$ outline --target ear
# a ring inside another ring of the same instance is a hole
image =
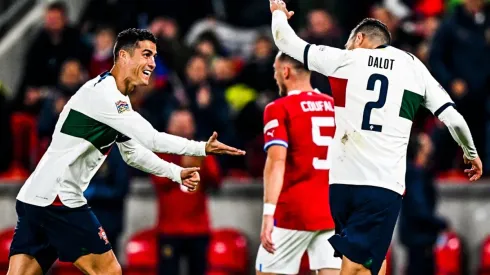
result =
[[[283,79],[289,79],[290,75],[291,75],[291,71],[289,67],[287,66],[283,66]]]
[[[360,32],[359,31],[356,35],[356,37],[355,41],[354,41],[357,46],[361,45],[364,39],[364,35]]]
[[[129,53],[126,51],[121,49],[118,54],[119,58],[119,59],[123,60],[127,60],[128,56],[129,58]]]

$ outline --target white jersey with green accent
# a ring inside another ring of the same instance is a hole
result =
[[[454,138],[462,148],[466,158],[473,159],[478,156],[468,126],[460,114],[453,108],[454,104],[449,95],[433,77],[423,63],[411,54],[390,46],[381,46],[375,49],[363,49],[346,50],[325,46],[311,45],[297,36],[289,25],[285,13],[278,10],[273,12],[271,28],[275,43],[281,51],[304,63],[305,67],[329,77],[335,108],[336,133],[328,152],[328,160],[331,164],[329,184],[342,184],[374,186],[389,189],[401,194],[405,192],[405,180],[407,148],[414,116],[420,106],[426,107],[446,125]]]
[[[57,195],[65,206],[72,207],[78,207],[87,204],[83,194],[92,178],[104,161],[112,146],[117,143],[124,159],[130,164],[143,170],[171,178],[179,183],[181,167],[162,161],[154,156],[142,154],[146,160],[139,159],[135,165],[127,160],[132,158],[131,154],[135,154],[147,151],[182,154],[201,156],[205,156],[205,143],[192,141],[182,138],[158,132],[143,118],[132,109],[129,97],[122,94],[117,88],[114,77],[109,73],[105,73],[84,84],[67,103],[61,112],[54,131],[51,144],[33,172],[20,190],[17,199],[23,202],[39,206],[47,206],[53,203]],[[149,157],[153,162],[148,162]]]
[[[330,174],[330,183],[377,186],[389,189],[401,194],[405,192],[405,179],[407,150],[413,119],[420,106],[424,106],[437,116],[454,102],[418,59],[411,54],[389,46],[382,46],[376,49],[367,49],[343,50],[331,48],[324,48],[312,45],[307,48],[305,54],[307,64],[313,69],[328,75],[332,88],[335,104],[336,134],[328,156],[332,163]],[[336,56],[334,59],[327,56]]]

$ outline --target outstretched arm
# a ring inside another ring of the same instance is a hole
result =
[[[221,143],[217,139],[217,134],[213,135],[208,142],[199,142],[161,132],[154,129],[152,125],[137,112],[132,109],[129,102],[129,98],[122,96],[119,92],[108,90],[106,95],[102,96],[96,95],[90,103],[91,113],[97,121],[109,126],[124,135],[132,139],[153,152],[195,156],[206,156],[206,154],[219,154],[244,155],[245,152]]]
[[[192,173],[197,172],[200,168],[183,168],[175,164],[164,161],[151,151],[136,142],[126,138],[122,138],[117,141],[117,145],[124,161],[129,165],[142,171],[156,175],[156,176],[169,178],[173,181],[185,186],[192,190],[196,187],[199,180],[199,176],[197,176],[197,180],[192,178]]]

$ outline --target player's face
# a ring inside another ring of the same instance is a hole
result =
[[[283,62],[282,62],[277,59],[276,59],[273,66],[274,68],[274,77],[276,81],[276,83],[279,89],[279,94],[280,96],[284,96],[287,95],[287,88],[285,84],[284,83],[284,72],[285,68]]]
[[[156,44],[150,41],[146,40],[144,41],[139,41],[137,46],[134,50],[129,62],[129,66],[131,71],[130,76],[131,80],[135,86],[142,85],[148,85],[150,78],[151,74],[156,66],[155,62],[156,48]]]

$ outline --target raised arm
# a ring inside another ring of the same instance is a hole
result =
[[[295,59],[303,63],[307,69],[321,73],[327,76],[331,75],[336,70],[344,63],[348,54],[348,50],[343,50],[336,48],[323,45],[319,46],[310,44],[300,38],[294,31],[288,23],[288,17],[292,16],[291,12],[287,11],[283,2],[279,1],[271,0],[272,21],[271,25],[274,41],[279,50],[285,53]]]

